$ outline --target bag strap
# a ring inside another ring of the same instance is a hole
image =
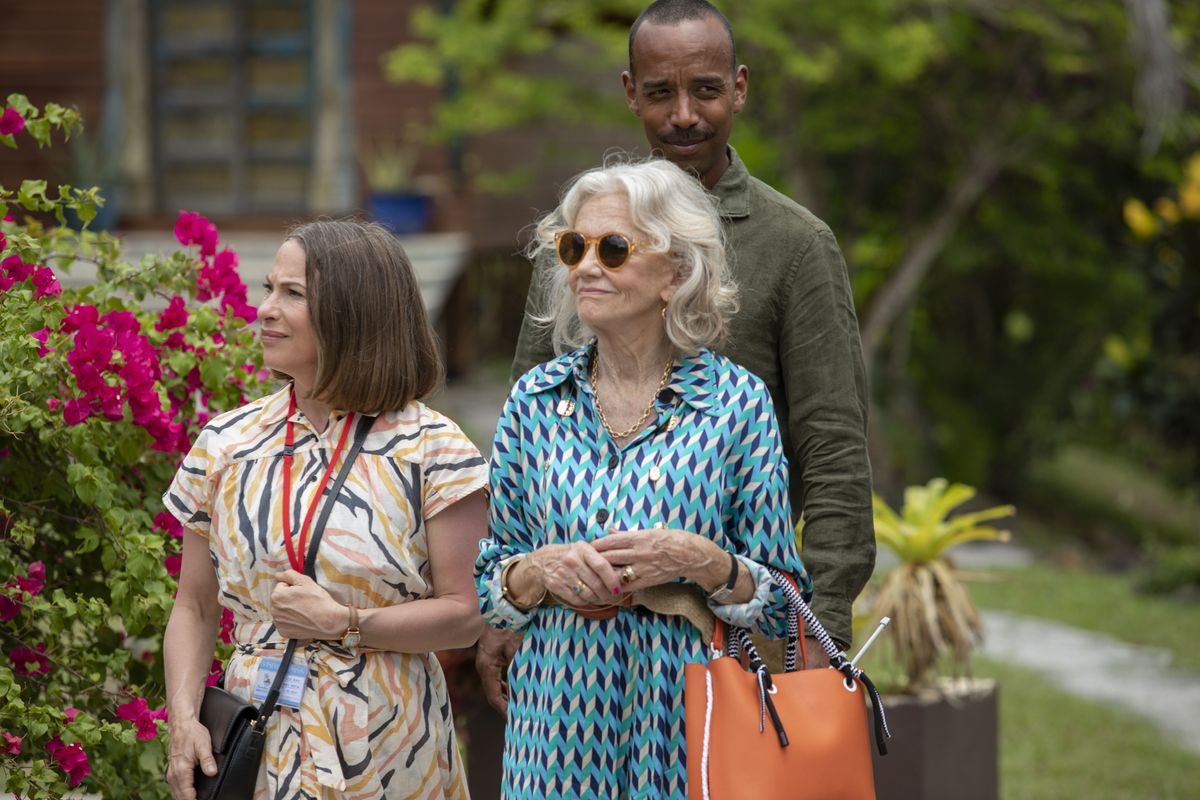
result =
[[[360,416],[355,429],[353,443],[335,480],[320,513],[315,522],[305,562],[305,574],[315,580],[315,565],[317,549],[333,507],[374,422],[376,417]],[[276,708],[283,681],[290,666],[298,643],[297,639],[289,639],[281,663],[274,680],[259,710],[259,715],[254,724],[257,730],[262,730]]]
[[[814,636],[829,657],[830,667],[843,673],[848,689],[858,682],[865,687],[871,698],[874,733],[877,747],[881,755],[887,755],[886,739],[891,738],[881,697],[876,688],[864,671],[850,662],[846,655],[840,651],[803,597],[791,575],[775,568],[767,567],[775,583],[781,587],[789,606],[789,644],[786,659],[786,672],[796,671],[795,639],[799,630],[798,620],[802,620],[808,635]],[[769,712],[783,743],[787,740],[768,693],[773,685],[767,667],[760,657],[747,629],[729,625],[718,618],[713,638],[713,649],[720,652],[724,643],[726,653],[736,659],[745,652],[751,671],[758,675],[764,710]]]

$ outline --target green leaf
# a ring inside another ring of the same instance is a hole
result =
[[[7,134],[5,135],[0,135],[0,143],[11,149],[17,149],[15,138],[12,134]]]
[[[200,375],[205,386],[211,390],[216,391],[223,387],[230,372],[230,366],[218,358],[206,358],[200,365]]]
[[[46,180],[24,180],[18,192],[18,202],[25,208],[32,211],[43,210],[49,210],[51,203],[46,197],[47,184]]]
[[[49,121],[45,119],[26,119],[25,130],[38,144],[40,149],[50,144],[51,132],[51,126]]]

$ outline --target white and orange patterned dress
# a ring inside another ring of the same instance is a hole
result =
[[[255,799],[342,798],[349,800],[468,798],[444,676],[434,655],[361,650],[356,654],[329,643],[312,643],[297,649],[307,662],[309,677],[299,711],[282,708],[271,718]],[[478,450],[451,420],[416,401],[402,411],[379,416],[332,509],[316,558],[315,579],[339,602],[362,608],[384,607],[433,596],[425,521],[465,496],[486,486],[487,467]],[[225,689],[249,702],[261,657],[279,657],[286,643],[276,632],[269,612],[275,573],[290,568],[282,531],[282,463],[290,389],[286,389],[215,418],[202,431],[163,498],[167,508],[187,529],[207,537],[218,580],[220,603],[234,613],[236,650],[226,668]],[[319,434],[297,410],[291,520],[302,520],[348,418],[334,413],[325,431]]]

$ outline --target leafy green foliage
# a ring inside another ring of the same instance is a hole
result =
[[[1166,122],[1139,116],[1135,95],[1148,55],[1139,56],[1127,3],[1032,0],[995,4],[885,0],[797,6],[787,0],[744,0],[721,5],[736,31],[739,60],[750,66],[749,98],[732,140],[752,172],[814,210],[832,226],[847,255],[873,370],[873,390],[886,441],[876,471],[881,481],[897,487],[935,471],[1014,497],[1022,489],[1025,463],[1059,436],[1093,379],[1093,366],[1110,336],[1148,328],[1159,312],[1145,271],[1129,257],[1119,220],[1122,198],[1138,195],[1200,132],[1194,92]],[[625,36],[644,3],[639,0],[468,0],[443,14],[424,6],[413,19],[419,41],[396,48],[385,63],[390,78],[449,87],[437,119],[440,135],[470,137],[525,123],[632,120],[612,91],[626,65]],[[1153,46],[1179,60],[1181,71],[1196,71],[1200,5],[1168,0],[1170,31]],[[1144,133],[1161,121],[1167,132],[1160,155],[1146,155]],[[507,182],[481,175],[490,188]],[[896,296],[885,313],[880,300]]]
[[[28,179],[15,191],[0,186],[0,209],[14,213],[0,224],[0,575],[6,576],[0,588],[0,789],[35,798],[58,797],[83,780],[82,789],[120,786],[125,797],[165,797],[165,742],[157,735],[164,698],[161,659],[162,635],[172,604],[179,549],[159,500],[188,443],[211,414],[239,405],[260,388],[259,356],[245,319],[253,312],[212,290],[214,262],[237,263],[230,252],[215,253],[216,230],[202,246],[130,263],[122,259],[119,241],[106,234],[43,226],[33,214],[52,212],[60,222],[68,209],[87,221],[103,200],[97,193]],[[39,110],[16,94],[7,103],[24,116],[26,133],[42,147],[50,143],[52,131],[67,136],[80,125],[77,113],[50,104]],[[92,286],[64,290],[56,278],[80,260],[94,263],[98,277]],[[198,218],[184,214],[176,235],[191,242]]]

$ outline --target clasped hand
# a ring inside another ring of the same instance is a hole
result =
[[[339,640],[349,626],[349,611],[346,606],[336,601],[329,592],[307,576],[290,569],[275,574],[276,584],[271,594],[271,613],[278,632],[283,637],[304,640]]]
[[[679,578],[693,578],[698,570],[708,564],[715,545],[703,537],[685,531],[669,529],[648,529],[635,531],[614,532],[591,542],[577,542],[567,545],[546,545],[534,552],[531,562],[540,574],[541,582],[550,593],[574,605],[609,605],[626,593],[674,581]]]

